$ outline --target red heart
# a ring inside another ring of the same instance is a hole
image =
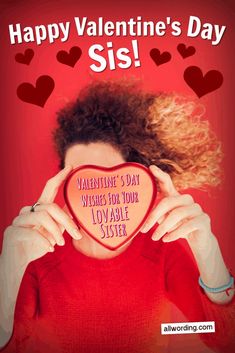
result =
[[[202,72],[200,68],[196,66],[190,66],[185,70],[184,75],[184,79],[188,85],[192,88],[199,98],[208,93],[213,91],[217,89],[222,85],[223,81],[223,76],[219,71],[215,70],[211,70],[206,73],[204,77]]]
[[[191,46],[190,46],[186,48],[186,45],[182,43],[180,43],[177,47],[177,49],[180,54],[183,58],[186,58],[195,54],[196,50],[195,47]]]
[[[34,51],[31,49],[26,49],[23,55],[23,53],[17,53],[15,56],[15,60],[19,63],[20,63],[24,64],[29,65],[34,55]]]
[[[25,102],[37,105],[43,107],[51,94],[55,86],[54,81],[50,76],[44,75],[38,78],[36,82],[36,87],[29,83],[23,83],[18,86],[17,90],[17,94],[18,98]]]
[[[157,66],[161,65],[171,60],[171,54],[169,52],[165,52],[161,53],[160,52],[157,48],[153,48],[152,50],[151,48],[150,55],[151,57]]]
[[[74,46],[69,51],[69,53],[63,50],[58,52],[56,58],[57,56],[57,60],[61,63],[69,66],[74,67],[76,63],[80,58],[82,54],[82,52],[81,48]]]
[[[148,169],[141,164],[128,162],[109,168],[91,165],[85,165],[77,168],[70,174],[65,183],[64,190],[64,195],[65,201],[71,214],[80,227],[96,241],[111,250],[115,250],[123,245],[135,236],[144,223],[155,202],[157,192],[156,183],[154,177]]]

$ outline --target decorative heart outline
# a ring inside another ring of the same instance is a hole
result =
[[[119,248],[125,244],[133,238],[138,232],[141,228],[145,222],[155,203],[157,195],[157,187],[155,178],[148,168],[141,164],[134,162],[127,162],[111,167],[105,167],[93,165],[87,164],[89,165],[83,165],[74,169],[69,175],[66,180],[64,186],[64,196],[65,202],[74,220],[80,228],[81,227],[88,234],[97,242],[106,248],[110,250],[115,250]],[[111,172],[120,170],[132,166],[137,167],[147,173],[152,183],[153,190],[152,197],[147,210],[141,221],[131,234],[126,237],[123,242],[122,242],[116,246],[112,246],[105,244],[95,237],[87,228],[84,224],[82,224],[73,210],[69,200],[68,190],[68,186],[72,177],[79,171],[86,169],[92,169],[105,172]]]
[[[155,48],[152,48],[150,51],[150,56],[156,65],[159,66],[170,61],[172,57],[170,53],[166,51],[161,53],[159,49]]]
[[[200,98],[205,95],[216,90],[216,89],[220,88],[223,83],[223,76],[220,72],[216,70],[212,70],[208,71],[204,76],[202,72],[202,71],[199,67],[195,66],[190,66],[184,70],[184,79],[187,84],[196,94],[199,98]]]
[[[193,56],[196,52],[196,51],[195,47],[191,46],[185,47],[187,46],[183,43],[181,43],[177,45],[177,49],[182,58],[184,59],[188,57]]]
[[[80,58],[81,58],[82,52],[81,48],[77,46],[74,46],[70,48],[69,52],[68,52],[64,50],[59,51],[56,56],[58,62],[63,63],[61,64],[67,65],[71,67],[74,67]]]
[[[17,62],[23,64],[28,65],[30,64],[34,56],[34,52],[33,49],[27,48],[29,49],[26,49],[24,53],[17,53],[15,56],[16,63]]]
[[[34,87],[31,83],[25,82],[19,85],[17,89],[17,94],[18,98],[24,102],[32,104],[37,105],[43,108],[46,102],[54,89],[55,85],[54,81],[50,76],[46,75],[41,75],[36,81],[36,86]]]

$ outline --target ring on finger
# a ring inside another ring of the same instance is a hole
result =
[[[41,204],[38,202],[37,202],[33,204],[30,209],[30,212],[35,212],[36,205],[37,206]]]

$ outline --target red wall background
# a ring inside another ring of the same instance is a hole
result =
[[[1,119],[0,139],[1,151],[1,233],[17,214],[22,206],[33,204],[37,199],[47,179],[57,173],[58,161],[52,146],[51,131],[55,123],[55,112],[67,102],[75,98],[81,87],[93,77],[97,78],[126,77],[135,76],[141,78],[145,88],[169,92],[174,91],[195,97],[195,93],[188,87],[183,78],[183,72],[190,65],[199,66],[204,73],[211,69],[219,70],[224,76],[223,85],[217,90],[204,96],[199,100],[206,106],[206,116],[222,142],[225,155],[224,164],[225,179],[221,187],[208,193],[192,190],[194,197],[211,216],[213,230],[220,242],[225,259],[229,267],[234,267],[234,231],[233,227],[235,190],[234,185],[234,105],[234,41],[235,37],[234,24],[234,11],[233,1],[211,0],[183,1],[159,0],[131,1],[74,1],[70,0],[54,1],[39,1],[2,1],[0,32],[1,64]],[[169,31],[164,37],[117,38],[113,37],[78,37],[73,22],[73,16],[87,16],[89,20],[95,20],[100,16],[107,20],[127,20],[132,17],[141,16],[143,20],[164,20],[168,16],[182,23],[182,34],[178,37],[171,36]],[[107,41],[112,41],[116,49],[127,46],[129,48],[132,39],[138,39],[141,66],[137,68],[106,70],[101,73],[95,73],[89,67],[93,62],[88,55],[88,48],[95,43],[106,45]],[[70,21],[71,30],[69,40],[63,43],[58,40],[53,44],[44,41],[39,47],[35,43],[10,45],[8,29],[9,24],[21,23],[22,27]],[[55,89],[43,108],[23,102],[16,96],[16,88],[23,82],[35,83],[37,78],[42,75],[49,75],[55,80]],[[207,22],[227,26],[226,31],[219,45],[212,46],[211,41],[185,36],[189,15],[198,16],[203,23]],[[59,50],[68,50],[75,45],[82,49],[83,54],[74,68],[59,63],[56,59],[56,55]],[[157,67],[148,54],[155,47],[163,51],[169,51],[172,55],[172,61]],[[35,54],[30,66],[20,64],[15,61],[15,55],[31,47]],[[176,48],[180,42],[196,47],[196,54],[185,59],[180,56]],[[63,202],[61,195],[58,202]]]

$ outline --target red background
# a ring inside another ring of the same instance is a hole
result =
[[[234,184],[234,97],[234,60],[232,56],[235,36],[234,29],[234,12],[233,1],[206,0],[170,1],[137,1],[129,2],[121,0],[115,2],[107,1],[43,1],[38,2],[28,1],[2,1],[0,38],[1,52],[1,80],[2,84],[1,95],[1,152],[2,159],[1,180],[1,233],[17,214],[22,206],[35,203],[47,179],[58,171],[58,160],[53,148],[50,132],[55,124],[55,112],[67,102],[76,97],[81,87],[90,81],[91,77],[99,78],[124,77],[136,76],[141,79],[145,88],[163,91],[175,91],[195,97],[194,92],[188,87],[183,78],[183,72],[190,65],[199,66],[204,73],[213,69],[218,70],[224,75],[224,82],[221,88],[199,99],[206,107],[206,116],[222,142],[225,155],[223,167],[225,174],[225,179],[221,187],[208,193],[192,190],[194,197],[211,217],[213,230],[220,242],[225,259],[229,267],[234,267],[234,234],[233,225],[235,189]],[[143,20],[164,21],[167,16],[182,23],[182,34],[178,37],[173,37],[168,30],[164,37],[117,38],[113,37],[78,37],[73,19],[76,16],[80,17],[87,16],[89,20],[96,20],[100,15],[106,20],[127,20],[132,17],[141,16]],[[104,45],[109,41],[114,42],[114,48],[131,47],[131,39],[138,39],[141,66],[137,68],[133,66],[126,70],[118,68],[112,72],[107,68],[103,73],[95,73],[89,67],[93,62],[88,55],[88,50],[91,45],[97,43]],[[45,41],[39,46],[33,43],[11,45],[7,25],[20,23],[22,27],[61,22],[71,21],[69,41],[63,43],[58,40],[52,45]],[[44,108],[23,102],[16,96],[16,88],[23,82],[35,83],[37,78],[42,75],[49,75],[55,80],[55,88]],[[186,36],[187,23],[190,15],[199,17],[203,24],[207,22],[227,26],[226,31],[219,45],[212,46],[211,41]],[[79,46],[83,53],[75,68],[60,64],[56,59],[56,55],[59,50],[68,50],[74,45]],[[163,51],[168,50],[172,55],[172,61],[157,67],[148,54],[155,47]],[[35,54],[30,66],[17,63],[14,55],[28,48],[32,48]],[[196,54],[183,60],[176,48],[179,43],[196,46]],[[61,196],[58,202],[63,202]]]

